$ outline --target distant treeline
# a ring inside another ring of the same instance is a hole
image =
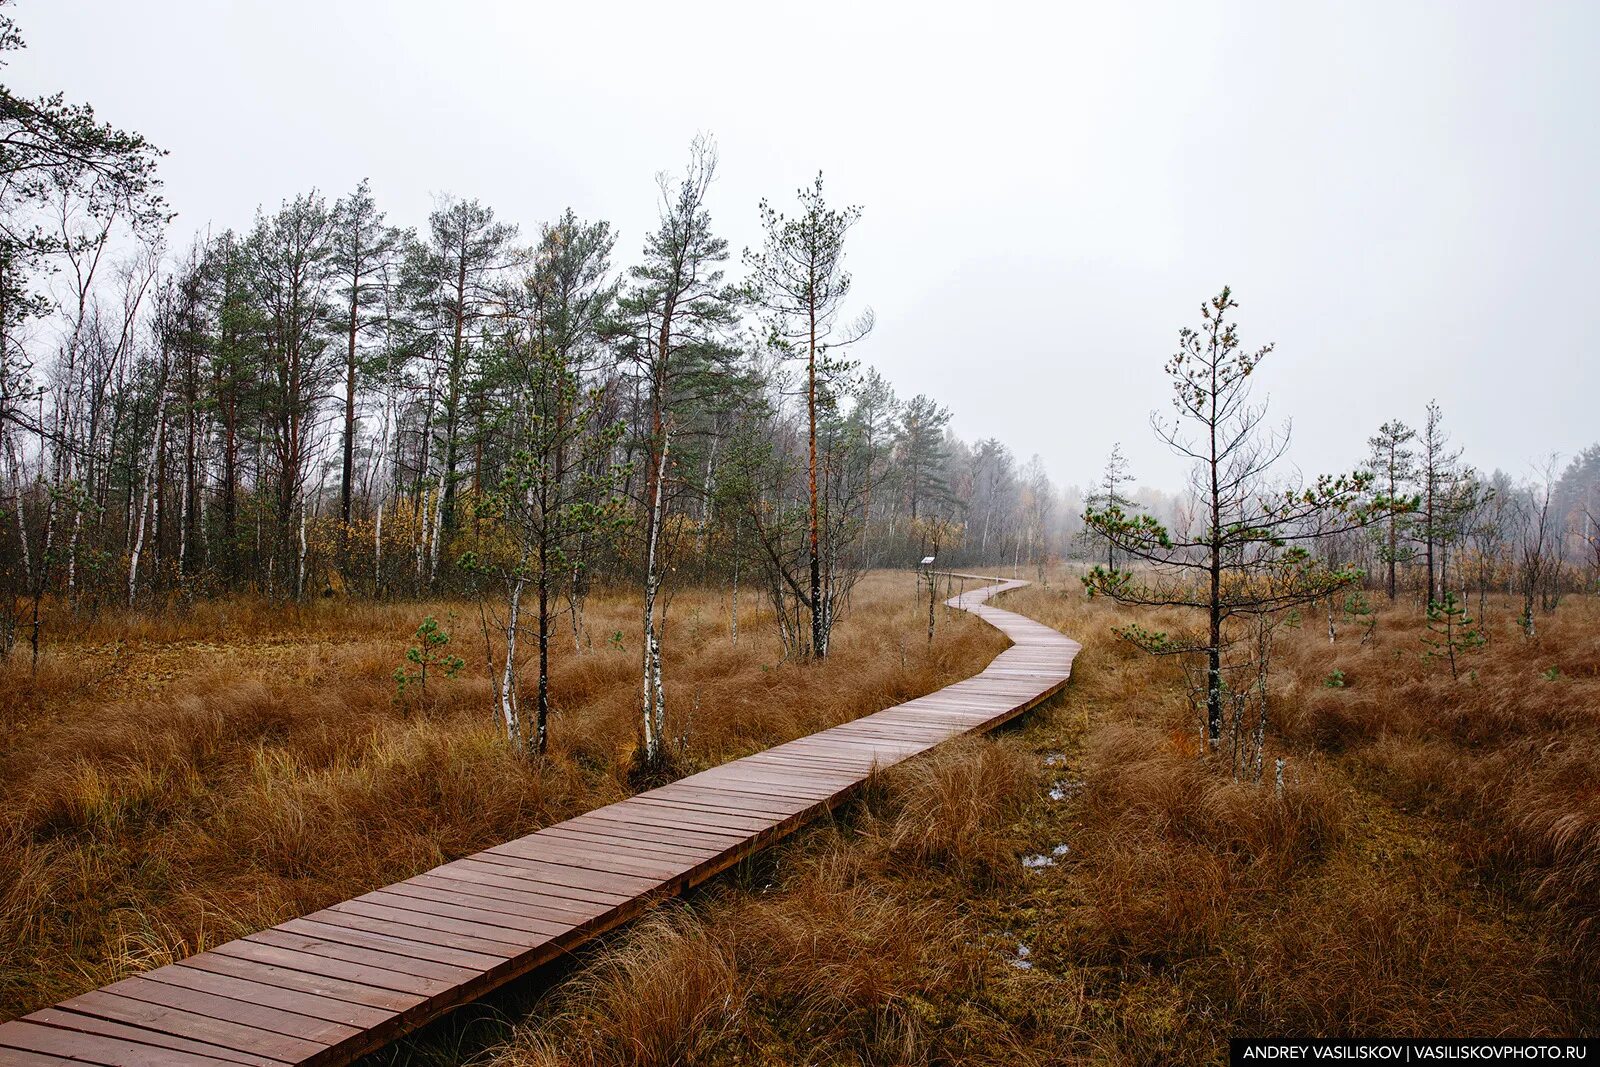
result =
[[[259,212],[250,230],[208,235],[173,253],[154,168],[158,152],[138,137],[96,125],[88,109],[7,97],[54,141],[2,156],[14,180],[40,169],[51,179],[7,190],[0,384],[0,586],[4,647],[39,629],[54,604],[75,611],[241,591],[285,599],[340,595],[403,597],[505,590],[513,614],[524,582],[539,592],[542,616],[563,596],[574,613],[596,579],[643,581],[650,601],[670,573],[744,584],[773,603],[791,647],[825,655],[827,634],[855,576],[869,566],[984,560],[1036,567],[1067,549],[1070,522],[1037,458],[1024,466],[994,438],[969,446],[949,432],[950,411],[923,394],[906,401],[854,355],[872,327],[871,312],[851,306],[843,243],[860,210],[826,203],[820,174],[786,209],[760,204],[765,244],[736,257],[716,232],[708,205],[717,163],[714,144],[697,139],[679,176],[659,182],[659,223],[630,265],[619,263],[612,226],[568,212],[525,233],[479,201],[444,197],[419,229],[392,225],[365,183],[337,200],[312,192]]]

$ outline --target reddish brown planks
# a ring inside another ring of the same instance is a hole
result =
[[[1024,583],[979,578],[993,583],[949,600],[1000,629],[1015,643],[978,675],[912,701],[674,782],[416,876],[0,1026],[0,1067],[60,1067],[71,1064],[152,1067],[254,1067],[346,1063],[631,918],[655,900],[699,883],[841,801],[876,768],[890,766],[963,733],[990,729],[1034,706],[1066,685],[1078,645],[1045,625],[985,604],[989,596]]]

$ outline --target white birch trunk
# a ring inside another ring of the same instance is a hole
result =
[[[671,439],[664,433],[661,452],[655,474],[655,490],[652,501],[647,534],[647,563],[644,589],[642,709],[646,763],[653,765],[659,761],[662,751],[665,711],[659,643],[656,634],[655,603],[661,580],[659,572],[658,549],[664,509],[664,482]]]
[[[378,595],[381,591],[382,541],[382,530],[386,501],[380,499],[378,502],[374,533],[374,559],[373,563],[374,585],[374,596]]]
[[[154,467],[160,458],[159,453],[166,402],[166,369],[164,366],[159,385],[159,397],[151,446],[145,469],[145,484],[130,555],[128,583],[128,602],[131,607],[135,602],[139,567],[146,531],[147,517],[150,510],[155,484]]]
[[[67,574],[66,581],[67,599],[69,604],[75,602],[77,550],[80,538],[83,508],[74,490],[72,498],[74,515],[72,528],[67,551]],[[67,462],[67,477],[70,483],[73,471],[70,457]]]
[[[527,579],[520,577],[513,579],[508,596],[508,613],[506,627],[506,652],[500,687],[500,715],[509,741],[518,751],[522,749],[520,715],[516,694],[515,664],[516,660],[516,645],[520,613],[520,603]]]
[[[189,511],[191,506],[189,493],[190,481],[186,472],[182,482],[182,487],[180,493],[180,512],[179,517],[180,543],[177,558],[177,571],[180,581],[185,577],[185,565],[188,548]]]
[[[438,567],[440,546],[442,534],[442,514],[443,489],[441,484],[441,489],[437,492],[434,511],[429,554],[428,583],[431,588],[436,579]]]
[[[295,582],[296,600],[303,598],[304,585],[305,563],[308,551],[307,526],[307,510],[303,501],[300,508],[299,540],[296,564]]]

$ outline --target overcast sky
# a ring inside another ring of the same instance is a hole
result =
[[[1538,457],[1596,443],[1600,321],[1600,3],[965,4],[961,5],[449,2],[322,0],[18,0],[12,10],[29,44],[5,74],[16,90],[60,90],[171,151],[161,168],[182,241],[202,227],[246,227],[255,209],[314,187],[336,197],[366,175],[393,222],[421,225],[437,193],[480,198],[529,232],[567,206],[620,228],[619,260],[634,260],[655,214],[654,173],[679,168],[697,130],[716,135],[723,160],[710,208],[735,250],[756,242],[759,197],[787,198],[820,167],[832,196],[866,208],[847,253],[859,301],[876,309],[878,328],[857,354],[889,376],[903,397],[925,391],[952,409],[963,437],[999,436],[1023,459],[1038,452],[1059,482],[1087,483],[1119,439],[1143,483],[1176,489],[1185,470],[1152,439],[1147,416],[1168,401],[1161,365],[1205,297],[1232,284],[1245,342],[1278,344],[1257,385],[1294,425],[1293,461],[1308,474],[1357,463],[1371,428],[1390,416],[1416,423],[1434,396],[1471,461],[1525,475]]]

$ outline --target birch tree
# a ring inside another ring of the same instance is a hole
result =
[[[498,672],[495,694],[500,718],[511,743],[540,756],[547,751],[551,706],[549,646],[552,598],[571,575],[581,541],[618,529],[627,519],[619,494],[628,471],[614,460],[623,425],[598,426],[599,393],[585,390],[558,348],[546,345],[537,335],[512,342],[506,355],[517,390],[516,408],[508,414],[515,448],[502,478],[478,505],[479,514],[494,519],[510,540],[502,559],[463,556],[462,567],[494,573],[505,592],[505,657]],[[522,597],[530,581],[536,591],[537,701],[532,734],[525,736],[517,690],[519,636],[522,625]]]
[[[662,661],[663,622],[658,609],[670,546],[665,522],[674,495],[671,462],[680,401],[710,369],[728,362],[736,354],[723,339],[737,318],[738,292],[724,280],[722,265],[728,257],[727,241],[713,233],[706,199],[716,174],[717,154],[713,141],[699,136],[691,144],[688,165],[680,177],[658,176],[659,218],[657,229],[647,237],[642,262],[630,271],[630,284],[619,304],[619,317],[623,324],[620,353],[643,393],[642,453],[645,462],[641,498],[643,514],[643,575],[641,725],[640,763],[651,772],[662,766],[667,709]]]
[[[1554,609],[1554,597],[1547,591],[1552,585],[1553,572],[1559,572],[1559,549],[1560,531],[1552,511],[1555,457],[1551,456],[1541,472],[1541,480],[1531,488],[1518,507],[1517,578],[1523,606],[1519,616],[1519,623],[1526,637],[1536,637],[1535,600],[1543,595],[1546,611]]]

